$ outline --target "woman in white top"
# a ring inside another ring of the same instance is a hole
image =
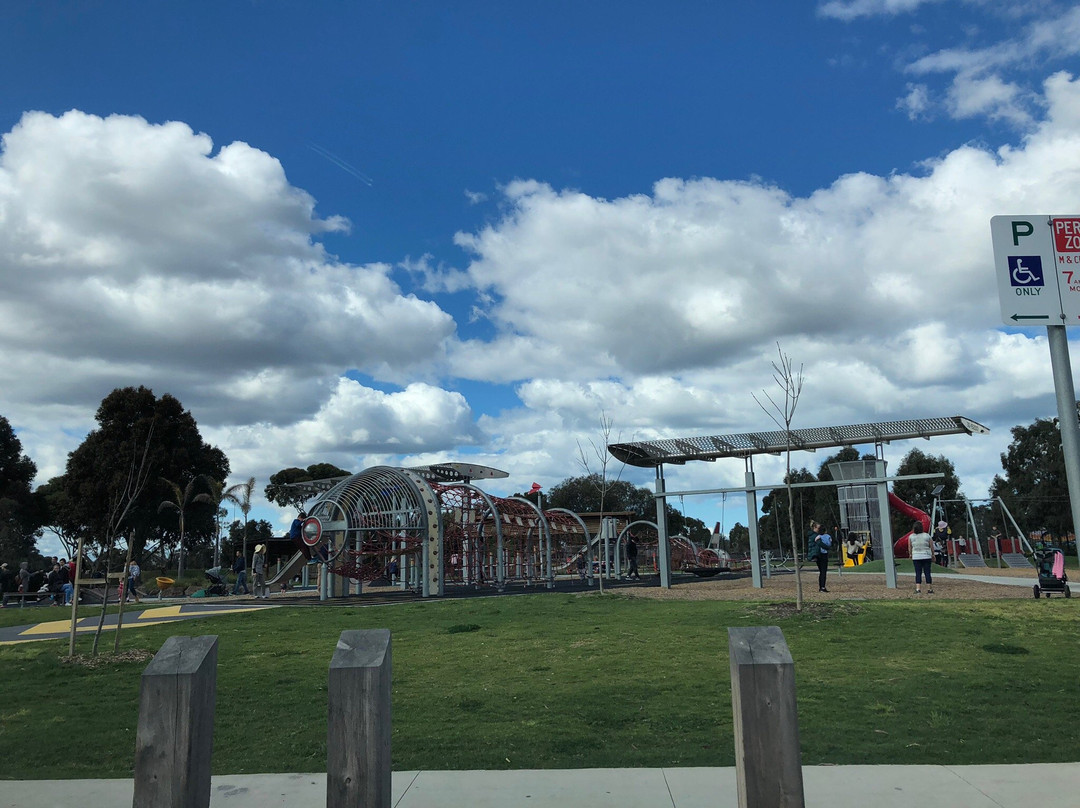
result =
[[[925,575],[929,595],[933,593],[931,571],[931,564],[933,557],[933,548],[932,539],[920,522],[916,521],[913,525],[911,534],[909,538],[909,544],[915,571],[915,594],[921,594],[921,585],[923,576]]]

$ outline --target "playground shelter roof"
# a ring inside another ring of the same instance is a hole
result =
[[[747,433],[719,436],[700,436],[608,444],[607,449],[617,459],[634,466],[653,467],[663,464],[684,464],[692,460],[711,461],[726,457],[746,458],[760,454],[779,454],[789,448],[810,451],[869,443],[886,444],[894,440],[934,437],[955,434],[989,434],[988,428],[966,417],[955,416],[802,429]]]
[[[429,482],[447,483],[452,482],[469,482],[475,479],[491,479],[508,477],[510,473],[494,468],[473,464],[454,462],[412,467],[408,469],[417,473]],[[286,484],[282,487],[288,487],[313,496],[329,491],[339,483],[356,475],[347,475],[335,477]]]

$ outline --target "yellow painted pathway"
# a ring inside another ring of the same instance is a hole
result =
[[[123,629],[133,629],[189,619],[264,610],[277,607],[271,604],[239,603],[205,604],[185,603],[144,609],[139,611],[125,611]],[[68,638],[70,631],[70,618],[40,622],[29,625],[0,628],[0,646],[39,640]],[[76,633],[84,633],[96,630],[99,619],[98,615],[78,619]],[[104,630],[116,629],[117,614],[106,615]],[[34,609],[50,609],[44,607],[28,607]]]

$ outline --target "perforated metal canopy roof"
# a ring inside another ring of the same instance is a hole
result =
[[[606,449],[616,458],[631,465],[643,467],[654,467],[661,464],[684,464],[691,460],[710,461],[725,457],[747,457],[759,454],[778,454],[788,449],[788,433],[782,430],[718,436],[704,436],[609,444]],[[989,434],[988,428],[966,417],[957,416],[790,430],[790,445],[792,449],[811,450],[849,446],[868,443],[888,443],[894,440],[925,438],[955,434]]]
[[[488,479],[505,478],[509,476],[508,472],[483,465],[453,462],[412,467],[409,469],[418,473],[430,482],[468,482],[474,479]],[[330,490],[339,483],[356,475],[348,475],[309,481],[284,484],[281,486],[295,489],[311,497]]]

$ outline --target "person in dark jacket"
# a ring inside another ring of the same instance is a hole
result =
[[[63,590],[64,580],[58,563],[54,563],[51,570],[48,574],[46,580],[48,591],[52,594],[53,605],[58,606],[62,606],[65,600]]]
[[[626,555],[629,567],[627,574],[627,579],[633,578],[639,581],[641,577],[639,573],[637,561],[638,549],[633,534],[629,534],[626,544]]]
[[[819,592],[828,593],[826,586],[826,580],[830,549],[832,541],[831,537],[826,531],[824,527],[816,523],[815,531],[817,535],[812,548],[813,556],[817,564],[819,573]]]
[[[250,594],[246,581],[247,577],[246,566],[246,561],[241,551],[236,551],[236,558],[233,565],[232,570],[237,576],[232,593],[234,595],[239,595],[242,587],[244,594]]]

